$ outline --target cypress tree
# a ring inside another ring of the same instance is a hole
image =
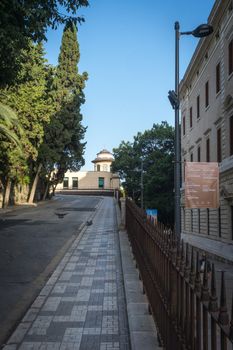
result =
[[[56,181],[60,181],[63,177],[65,172],[69,169],[78,171],[84,163],[83,155],[85,146],[84,137],[86,129],[82,124],[81,106],[85,101],[83,90],[87,79],[87,73],[78,74],[78,65],[80,57],[79,47],[77,39],[77,31],[75,26],[72,22],[68,22],[64,29],[58,63],[54,78],[52,97],[57,110],[51,121],[50,125],[46,128],[45,139],[40,151],[40,158],[47,172],[52,172],[55,164],[57,171],[57,176]]]

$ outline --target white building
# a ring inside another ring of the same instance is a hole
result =
[[[181,151],[182,161],[219,162],[220,170],[220,209],[182,209],[182,231],[219,240],[232,242],[233,238],[233,9],[233,0],[216,0],[212,9],[208,21],[214,28],[213,34],[200,40],[180,85],[181,111]],[[184,168],[181,176],[184,180]]]
[[[120,184],[119,175],[111,173],[111,165],[114,158],[112,154],[108,150],[104,149],[98,153],[96,158],[92,161],[94,164],[94,171],[82,171],[74,172],[70,171],[66,172],[63,182],[64,183],[58,184],[56,191],[77,191],[81,193],[91,193],[95,192],[95,194],[99,193],[104,194],[113,194],[120,189]]]

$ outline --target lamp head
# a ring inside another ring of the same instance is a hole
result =
[[[192,35],[195,37],[196,37],[200,38],[205,37],[209,35],[213,32],[213,27],[210,25],[206,24],[202,24],[197,27],[197,28],[192,31]]]
[[[173,90],[169,90],[168,94],[168,98],[171,104],[173,109],[179,108],[179,100],[177,95],[175,91]]]

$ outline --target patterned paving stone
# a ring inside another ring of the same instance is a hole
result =
[[[102,342],[100,345],[100,350],[118,350],[120,349],[120,345],[119,342]]]
[[[62,294],[66,291],[67,285],[68,284],[62,283],[56,283],[52,291],[52,294]]]
[[[61,343],[60,350],[78,350],[79,348],[79,344],[80,346],[79,342],[78,344],[75,342],[64,342],[66,343]]]
[[[80,345],[80,346],[79,350],[88,350],[99,349],[100,347],[100,335],[92,335],[86,334],[88,335],[83,334],[82,341]]]
[[[81,239],[77,239],[62,260],[39,295],[10,339],[4,350],[93,350],[130,350],[129,334],[122,273],[118,237],[113,202],[111,198],[105,198],[93,219],[93,225],[87,228]]]
[[[81,287],[91,287],[93,282],[93,278],[91,277],[83,277],[81,281]]]
[[[81,343],[81,340],[83,332],[83,328],[66,328],[65,333],[63,338],[63,342],[74,342],[78,345],[77,346]]]
[[[70,280],[72,276],[72,272],[68,272],[66,271],[62,273],[59,279],[59,281],[69,281]]]
[[[36,334],[37,335],[46,335],[47,330],[51,322],[52,322],[53,316],[38,316],[34,322],[28,333],[30,335]]]
[[[103,310],[103,306],[101,305],[89,305],[88,307],[88,311],[102,311]]]
[[[84,328],[83,333],[83,334],[88,335],[99,335],[101,333],[101,329],[100,327],[98,328]]]
[[[42,311],[56,311],[61,301],[61,297],[54,297],[50,296],[46,301],[42,309]]]
[[[107,315],[109,316],[103,316],[102,325],[102,334],[118,334],[118,325],[119,321],[118,316],[113,316]]]

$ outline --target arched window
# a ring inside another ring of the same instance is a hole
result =
[[[100,164],[98,164],[97,167],[97,171],[100,171]]]

